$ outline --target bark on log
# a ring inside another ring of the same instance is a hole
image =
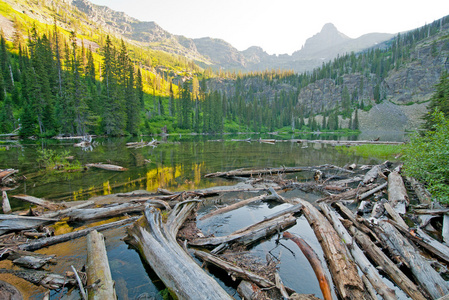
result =
[[[210,177],[226,177],[230,178],[238,176],[239,177],[249,177],[261,175],[266,175],[268,174],[273,175],[286,173],[290,173],[299,172],[310,169],[311,168],[299,167],[283,167],[281,168],[272,168],[253,170],[234,170],[226,172],[222,172],[210,173],[203,176],[207,178]]]
[[[87,209],[76,209],[72,210],[65,215],[72,221],[83,221],[113,217],[127,213],[131,213],[140,212],[144,210],[144,206],[140,204],[126,203],[116,205],[112,205],[108,207],[95,208]]]
[[[36,241],[20,245],[17,247],[21,250],[32,251],[45,247],[64,242],[84,236],[94,230],[101,231],[117,227],[133,222],[140,217],[132,217],[126,219],[96,226],[56,236],[40,239]]]
[[[421,256],[409,241],[402,237],[402,236],[393,225],[388,222],[383,221],[379,222],[379,226],[385,233],[389,240],[394,246],[408,264],[412,273],[416,277],[417,281],[426,292],[433,298],[439,298],[449,293],[449,284],[431,267],[430,263]]]
[[[58,274],[45,271],[33,270],[18,270],[4,269],[0,269],[0,273],[9,273],[28,281],[36,285],[39,285],[49,289],[59,289],[63,287],[71,286],[76,285],[76,280],[73,278],[69,278],[65,276]]]
[[[159,210],[155,208],[149,207],[145,209],[143,217],[136,222],[128,231],[128,237],[127,241],[136,247],[147,262],[170,291],[176,294],[179,299],[232,299],[215,280],[205,273],[179,245],[176,240],[176,234],[182,224],[194,208],[194,204],[192,202],[179,204],[170,214],[166,224],[162,223],[162,218]]]
[[[262,200],[268,196],[268,194],[264,194],[259,196],[254,197],[241,201],[235,203],[231,205],[218,209],[207,214],[201,217],[200,220],[204,220],[213,216],[225,213],[239,208],[248,205],[248,204]]]
[[[27,195],[14,195],[13,197],[39,206],[41,206],[50,210],[58,210],[64,208],[65,208],[64,205],[57,204],[46,200]]]
[[[302,204],[299,205],[295,205],[272,215],[261,221],[236,231],[227,236],[204,238],[200,238],[190,241],[189,244],[195,246],[216,246],[225,243],[233,242],[242,244],[246,246],[266,237],[276,233],[295,224],[297,219],[292,215],[302,209]]]
[[[372,242],[370,238],[364,233],[359,230],[354,226],[350,226],[349,230],[358,243],[373,262],[384,272],[410,297],[415,300],[425,300],[426,298],[417,287],[385,254],[377,245]]]
[[[24,230],[38,227],[38,226],[58,221],[58,219],[54,219],[35,217],[26,216],[8,215],[0,215],[0,235],[10,231]]]
[[[128,169],[120,166],[110,164],[94,163],[84,165],[87,167],[92,167],[106,170],[113,171],[125,171]]]
[[[100,285],[95,289],[89,289],[87,298],[96,300],[109,299],[117,299],[111,274],[103,235],[95,230],[88,234],[87,239],[87,284],[91,285],[100,280],[101,285]]]
[[[275,283],[272,282],[266,278],[260,276],[250,271],[245,270],[226,261],[215,255],[210,254],[200,250],[196,250],[192,253],[203,261],[210,263],[226,271],[228,275],[229,275],[235,278],[240,278],[254,283],[263,288],[275,287]]]
[[[389,174],[388,179],[388,199],[392,207],[396,210],[398,209],[397,207],[400,203],[403,205],[408,206],[409,202],[406,189],[401,175],[398,172],[394,171]],[[397,211],[400,213],[405,214],[405,211]]]
[[[6,191],[2,191],[2,209],[4,214],[8,214],[11,213],[11,208],[10,204]]]
[[[369,281],[378,294],[382,296],[385,300],[396,300],[397,298],[394,290],[389,288],[383,281],[379,274],[377,270],[366,257],[362,251],[357,244],[355,244],[352,237],[347,231],[341,222],[340,223],[339,217],[336,212],[332,210],[329,206],[323,203],[320,206],[323,212],[331,223],[332,223],[334,228],[340,237],[345,242],[355,261],[359,266],[362,271],[367,277]]]
[[[306,241],[286,231],[283,233],[283,237],[291,240],[298,245],[298,246],[311,265],[318,280],[320,288],[322,292],[324,300],[332,300],[332,295],[330,286],[329,281],[323,268],[322,263],[315,251],[308,245]]]
[[[308,202],[301,200],[300,201],[304,206],[303,211],[305,216],[315,233],[320,243],[329,266],[329,269],[332,275],[334,283],[338,293],[342,299],[355,299],[359,300],[365,298],[363,282],[358,274],[356,265],[347,251],[345,246],[334,229],[322,214]]]

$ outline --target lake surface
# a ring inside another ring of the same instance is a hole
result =
[[[226,185],[234,185],[235,181],[214,178],[210,179],[204,178],[204,174],[241,168],[254,168],[304,166],[314,166],[326,164],[341,166],[348,164],[375,164],[381,161],[373,158],[364,158],[339,152],[332,146],[324,144],[283,141],[270,144],[255,142],[231,141],[231,136],[222,141],[222,137],[200,136],[171,137],[157,147],[127,148],[126,143],[138,140],[121,138],[107,139],[95,139],[94,147],[88,150],[72,146],[77,141],[65,140],[26,141],[19,144],[9,144],[9,149],[0,151],[0,168],[10,168],[19,169],[19,174],[28,177],[16,190],[8,192],[13,208],[27,208],[29,205],[13,199],[12,195],[22,193],[55,201],[69,201],[90,199],[90,197],[137,190],[156,191],[157,187],[175,191],[187,190]],[[126,234],[124,227],[104,232],[111,270],[119,299],[163,299],[160,293],[163,285],[151,269],[142,262],[138,253],[121,240]],[[268,253],[280,259],[279,272],[285,284],[300,293],[312,293],[321,298],[321,292],[312,269],[298,247],[290,241],[281,241],[282,246],[276,242],[277,237],[273,237],[267,241],[254,246],[251,250],[252,254],[264,261]],[[260,202],[208,220],[198,222],[198,227],[206,234],[225,235],[262,219],[267,216],[289,206],[284,204]],[[115,172],[91,168],[81,172],[44,172],[37,164],[38,150],[44,148],[59,151],[66,150],[83,164],[100,162],[119,165],[128,168],[126,172]],[[80,269],[86,260],[85,237],[73,241],[39,250],[40,253],[56,254],[60,262],[53,268],[57,272],[64,273],[73,265]],[[301,236],[312,246],[324,262],[319,244],[305,218],[301,216],[298,221],[289,231]],[[235,285],[224,278],[218,273],[212,273],[231,294],[235,294]],[[224,203],[255,196],[247,193],[235,193],[219,201]],[[201,206],[198,212],[199,217],[214,209],[216,204],[213,199]],[[302,172],[288,175],[301,181],[311,180],[312,172]],[[29,296],[34,299],[40,299],[43,291],[20,281],[28,289],[33,289]],[[317,197],[310,194],[300,194],[302,198],[312,201]],[[79,293],[75,292],[72,296],[76,299]],[[239,140],[248,136],[238,136]],[[147,142],[152,139],[146,136]]]

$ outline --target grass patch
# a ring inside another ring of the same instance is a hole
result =
[[[395,160],[403,154],[404,150],[404,145],[395,145],[369,144],[364,145],[350,146],[349,147],[345,146],[336,146],[336,149],[344,153],[358,155],[367,158],[369,157],[382,159]]]

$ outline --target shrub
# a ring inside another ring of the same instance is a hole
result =
[[[406,175],[411,176],[426,183],[429,190],[436,199],[442,202],[449,203],[449,120],[445,117],[443,113],[437,110],[432,115],[433,128],[422,135],[414,134],[405,149],[404,162],[404,170]]]

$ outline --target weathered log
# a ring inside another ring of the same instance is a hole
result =
[[[230,275],[235,278],[239,278],[250,281],[254,283],[263,288],[274,287],[276,283],[274,283],[269,280],[250,271],[241,268],[224,260],[217,256],[198,250],[194,250],[194,255],[204,261],[212,264],[226,271]]]
[[[18,172],[18,170],[12,169],[7,169],[3,170],[0,170],[0,183],[2,183],[4,179],[5,179],[10,176]]]
[[[363,200],[369,197],[375,193],[380,191],[387,187],[388,183],[386,181],[385,183],[380,185],[375,188],[372,189],[360,195],[359,196],[357,199],[358,201]]]
[[[386,202],[388,203],[384,203],[384,205],[385,209],[392,219],[401,226],[405,228],[408,228],[408,226],[403,219],[396,210],[391,207],[390,203]]]
[[[200,220],[204,220],[211,217],[216,215],[225,213],[239,208],[248,205],[248,204],[262,200],[268,196],[268,194],[263,194],[261,195],[237,202],[231,205],[218,209],[207,214],[201,217]]]
[[[2,191],[2,209],[4,214],[7,214],[11,213],[11,208],[8,197],[6,191]]]
[[[0,269],[0,273],[9,273],[26,280],[36,285],[39,285],[49,289],[59,289],[63,287],[72,286],[76,284],[76,279],[72,278],[58,274],[45,271],[33,270],[20,270],[4,269]]]
[[[87,237],[87,284],[91,285],[100,280],[101,284],[97,289],[89,289],[88,294],[89,299],[96,299],[100,300],[105,299],[117,299],[111,274],[103,235],[95,230],[89,233]]]
[[[341,222],[340,223],[339,216],[329,206],[323,203],[319,206],[328,219],[333,225],[334,228],[342,240],[345,242],[355,261],[359,266],[363,273],[365,274],[377,293],[387,300],[393,300],[397,299],[397,297],[394,290],[391,289],[384,283],[377,270],[366,257],[358,245],[353,242],[353,238],[347,231]]]
[[[261,221],[238,230],[226,236],[205,238],[200,238],[189,241],[189,245],[200,246],[216,246],[225,243],[233,242],[242,244],[246,246],[266,237],[276,233],[280,230],[282,230],[295,224],[297,219],[292,214],[302,210],[302,206],[300,203],[299,205],[295,205],[274,214]]]
[[[242,297],[242,299],[248,300],[257,299],[263,293],[260,287],[257,285],[251,282],[244,280],[242,280],[238,286],[237,289],[238,294]]]
[[[442,234],[443,240],[447,243],[449,243],[449,216],[446,214],[444,214],[443,217],[443,221]]]
[[[424,185],[412,177],[406,177],[406,179],[410,184],[412,188],[415,192],[421,204],[432,204],[431,195],[428,191],[424,186]]]
[[[279,274],[277,271],[275,274],[275,284],[278,289],[283,297],[287,299],[289,298],[289,295]]]
[[[425,300],[426,298],[420,291],[416,285],[402,272],[374,242],[364,233],[359,230],[354,226],[350,226],[349,230],[357,242],[362,248],[363,250],[376,265],[384,272],[410,297],[415,300]]]
[[[47,218],[54,218],[65,215],[66,214],[74,210],[86,207],[94,204],[94,201],[86,201],[82,203],[81,204],[70,207],[66,209],[50,212],[40,215],[40,217]]]
[[[2,281],[0,281],[0,299],[17,300],[23,300],[22,294],[19,291],[19,290],[12,285],[6,282]]]
[[[144,206],[140,204],[126,203],[121,204],[113,205],[106,207],[86,209],[74,209],[65,215],[70,218],[71,221],[84,221],[96,219],[109,218],[127,213],[140,212],[144,210]]]
[[[268,174],[273,175],[287,173],[289,173],[300,172],[311,168],[299,167],[283,167],[279,168],[271,168],[252,170],[234,170],[226,172],[220,172],[212,173],[204,175],[204,177],[235,177],[237,176],[242,177],[246,177],[262,175],[266,175]]]
[[[128,169],[120,166],[110,164],[96,163],[85,164],[86,167],[92,167],[106,170],[113,171],[125,171]]]
[[[430,215],[441,216],[447,213],[449,213],[449,208],[443,208],[439,209],[414,209],[413,212],[415,214],[421,214]]]
[[[155,208],[149,207],[145,209],[143,217],[136,222],[128,231],[128,236],[127,241],[136,247],[140,252],[142,256],[164,283],[168,289],[180,299],[231,299],[231,296],[227,294],[219,284],[202,270],[182,248],[176,241],[176,234],[182,224],[192,211],[195,205],[192,201],[188,203],[182,202],[182,204],[177,205],[170,214],[166,223],[162,223],[162,218],[159,210]]]
[[[332,300],[332,295],[330,286],[329,281],[323,268],[322,263],[315,251],[308,245],[306,241],[286,231],[282,234],[284,238],[290,239],[296,244],[297,244],[300,249],[309,262],[318,280],[321,291],[323,295],[324,300]]]
[[[94,230],[101,231],[117,227],[133,222],[140,217],[132,217],[122,220],[118,221],[100,225],[89,228],[51,237],[39,239],[39,240],[20,245],[17,247],[21,250],[32,251],[45,247],[75,239],[86,235],[90,232]]]
[[[377,179],[378,175],[381,171],[381,169],[380,165],[375,165],[366,173],[362,181],[365,184],[371,183],[375,181]]]
[[[315,233],[322,248],[328,263],[331,274],[333,278],[334,284],[339,295],[344,299],[364,299],[364,288],[363,283],[357,271],[357,267],[347,251],[345,246],[334,229],[321,213],[307,201],[299,200],[300,203],[304,205],[303,211],[305,216]]]
[[[65,206],[60,204],[58,204],[42,199],[27,195],[14,195],[13,197],[39,206],[41,206],[50,210],[58,210],[64,208],[65,208]]]
[[[390,241],[408,264],[412,273],[416,278],[421,287],[433,298],[439,298],[449,293],[449,284],[431,267],[430,263],[421,256],[409,241],[402,237],[402,236],[393,225],[388,222],[383,221],[379,222],[379,227],[383,230]]]
[[[333,201],[351,199],[356,199],[358,195],[363,193],[374,188],[378,186],[378,184],[367,184],[369,185],[359,187],[339,194],[335,194],[318,199],[317,202],[329,201]]]
[[[405,211],[404,211],[398,207],[399,204],[407,206],[409,205],[409,201],[404,183],[401,175],[398,172],[394,171],[388,175],[388,199],[392,207],[400,213],[405,214]]]
[[[9,251],[7,259],[12,261],[16,265],[27,268],[32,269],[39,269],[45,265],[51,263],[55,263],[54,259],[55,255],[50,256],[42,254],[32,252],[16,250],[14,250],[10,252]]]
[[[84,287],[83,283],[80,277],[79,276],[78,272],[74,266],[72,265],[71,264],[71,268],[74,273],[76,280],[77,281],[80,292],[83,299],[84,300],[88,300]]]
[[[38,226],[58,221],[58,219],[53,219],[37,217],[26,216],[8,215],[0,215],[0,235],[10,231],[24,230],[38,227]]]

